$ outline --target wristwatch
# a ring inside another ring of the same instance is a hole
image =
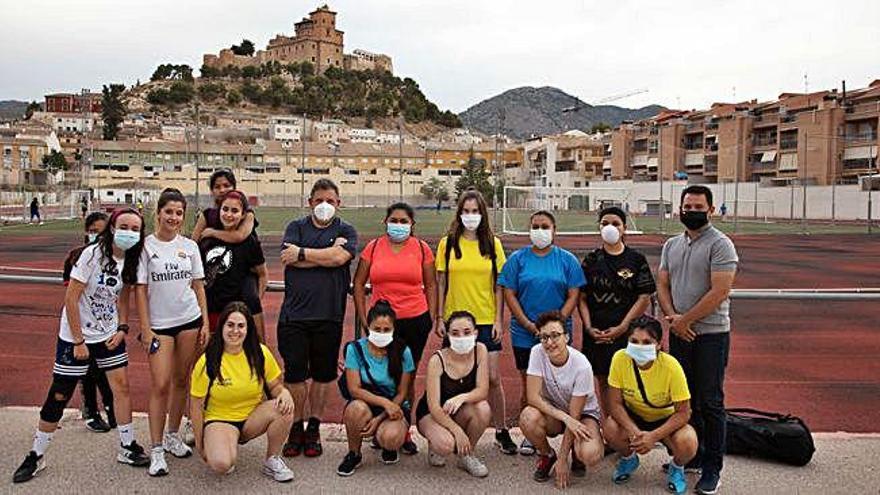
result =
[[[301,247],[300,247],[298,252],[297,261],[300,262],[304,262],[305,260],[305,248]]]

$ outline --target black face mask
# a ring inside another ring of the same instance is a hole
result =
[[[680,220],[682,224],[684,224],[687,229],[692,230],[698,230],[708,224],[708,212],[702,211],[684,211],[683,209],[680,213]]]

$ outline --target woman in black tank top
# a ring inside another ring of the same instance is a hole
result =
[[[468,311],[453,312],[446,324],[447,334],[443,348],[431,356],[428,364],[426,390],[417,407],[418,430],[429,441],[429,459],[431,466],[445,466],[445,457],[451,454],[457,454],[459,467],[476,477],[488,476],[488,468],[474,455],[474,448],[491,420],[491,410],[487,401],[488,386],[487,348],[482,344],[476,342],[477,332],[475,318]]]

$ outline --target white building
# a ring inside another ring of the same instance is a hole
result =
[[[93,131],[95,123],[95,116],[91,114],[59,113],[55,113],[52,117],[52,128],[57,132],[90,133]]]
[[[166,125],[162,124],[161,127],[161,136],[163,140],[175,142],[186,142],[186,127],[181,125]]]
[[[325,142],[329,143],[333,142],[348,141],[350,138],[349,127],[343,121],[335,120],[325,120],[321,122],[315,122],[312,126],[314,140],[321,142]]]
[[[277,141],[301,141],[303,132],[303,118],[296,116],[275,115],[269,117],[269,139]]]
[[[400,144],[400,134],[396,132],[392,132],[382,131],[377,134],[376,138],[376,142],[380,144]]]
[[[375,129],[361,128],[350,128],[349,135],[352,143],[376,143],[378,134]]]

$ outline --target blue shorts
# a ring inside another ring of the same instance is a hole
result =
[[[86,376],[90,365],[93,364],[102,371],[107,371],[128,366],[128,357],[124,340],[113,350],[107,349],[106,342],[86,343],[90,356],[85,360],[77,360],[74,356],[74,344],[58,338],[56,348],[56,357],[53,369],[53,375],[61,377],[73,377],[77,378]]]
[[[487,325],[477,325],[478,334],[477,341],[484,344],[489,352],[500,352],[502,349],[502,342],[495,342],[492,338],[492,331],[493,325],[489,324]]]

